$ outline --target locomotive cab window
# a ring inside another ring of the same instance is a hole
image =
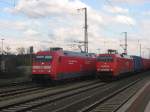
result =
[[[97,61],[104,62],[113,62],[113,58],[110,56],[99,56],[97,59]]]
[[[45,56],[45,61],[51,61],[52,60],[52,56]]]
[[[36,62],[47,62],[52,61],[52,56],[43,56],[39,55],[41,56],[36,56],[35,59]]]

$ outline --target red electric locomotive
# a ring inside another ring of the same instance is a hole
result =
[[[108,77],[117,77],[121,75],[122,74],[133,72],[133,59],[131,57],[123,55],[117,54],[111,54],[107,53],[109,54],[99,54],[97,57],[96,67],[97,69],[97,76],[101,78]]]
[[[62,80],[66,79],[75,78],[79,77],[84,76],[94,75],[96,71],[96,66],[95,68],[96,62],[96,57],[91,54],[85,53],[81,53],[69,51],[65,51],[61,48],[52,48],[48,51],[42,51],[38,52],[33,60],[32,69],[32,74],[33,80],[42,80],[49,79],[54,81],[58,80]]]

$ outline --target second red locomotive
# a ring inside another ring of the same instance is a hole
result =
[[[103,76],[108,77],[106,76],[111,77],[116,77],[122,74],[129,73],[129,72],[133,72],[133,60],[130,56],[126,56],[117,54],[99,54],[97,57],[97,61],[96,65],[97,71],[97,76],[100,77],[105,77]]]
[[[141,72],[141,71],[150,69],[150,59],[145,59],[138,56],[129,56],[125,54],[119,54],[115,51],[117,50],[108,50],[108,53],[104,54],[100,54],[97,56],[96,69],[97,71],[96,72],[98,77],[102,78],[113,77],[113,78],[116,77],[121,76],[122,74],[129,75],[126,73],[134,73]]]

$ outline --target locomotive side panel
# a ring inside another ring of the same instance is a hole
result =
[[[80,72],[81,66],[82,65],[81,62],[82,60],[79,58],[67,56],[61,56],[59,59],[58,70],[57,68],[58,72],[57,70],[57,76],[58,80],[66,79],[71,78],[79,77],[80,76]]]

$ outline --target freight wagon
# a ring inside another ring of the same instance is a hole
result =
[[[143,70],[144,70],[143,59],[141,57],[137,56],[132,56],[133,60],[133,71],[135,72],[139,72]]]
[[[97,56],[96,69],[96,73],[98,77],[103,78],[110,77],[108,78],[113,77],[117,77],[122,75],[125,74],[127,75],[127,73],[135,73],[140,72],[144,70],[149,70],[150,68],[150,59],[145,59],[138,56],[129,56],[121,54],[122,55],[118,54],[111,54],[107,53],[109,54],[100,54]]]
[[[149,70],[150,68],[150,59],[142,59],[143,65],[143,69],[145,70]]]

